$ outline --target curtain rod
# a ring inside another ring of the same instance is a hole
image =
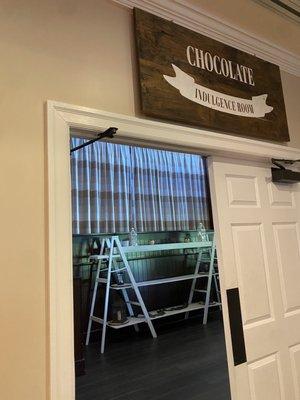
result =
[[[111,127],[109,128],[103,132],[98,133],[96,138],[88,141],[78,146],[73,148],[70,150],[70,154],[71,154],[76,151],[89,145],[106,137],[111,138],[115,137],[114,136],[117,132],[118,128],[114,127]]]

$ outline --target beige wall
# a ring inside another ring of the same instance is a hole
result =
[[[1,123],[0,140],[0,159],[1,205],[0,210],[2,254],[1,258],[0,305],[1,328],[0,332],[0,354],[6,358],[0,363],[1,399],[18,400],[22,399],[42,400],[46,398],[46,300],[47,272],[45,262],[45,186],[44,153],[45,125],[44,102],[49,99],[132,115],[136,113],[136,81],[132,72],[135,66],[132,42],[132,23],[130,11],[105,0],[66,0],[62,1],[44,0],[2,0],[0,14],[0,50],[1,54],[0,71],[0,119]],[[300,98],[300,80],[283,72],[282,76],[292,143],[300,148],[299,115],[297,108]]]
[[[300,148],[300,106],[299,108],[300,100],[300,78],[284,72],[281,72],[285,103],[289,129],[290,135],[290,141],[288,145],[294,147]]]
[[[300,55],[300,39],[299,41],[300,28],[299,24],[274,12],[257,2],[257,0],[196,0],[187,0],[191,6],[198,7],[208,13],[222,20],[228,25],[238,28],[262,39],[270,43],[275,44],[289,51]]]

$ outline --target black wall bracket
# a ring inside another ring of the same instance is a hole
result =
[[[107,137],[112,139],[117,132],[118,128],[114,127],[111,127],[109,128],[103,132],[98,133],[96,138],[88,141],[78,146],[73,148],[70,150],[70,154],[91,144],[102,139]]]
[[[300,162],[300,160],[295,160],[275,159],[271,159],[272,163],[276,166],[276,168],[272,167],[271,169],[272,175],[272,182],[276,183],[293,184],[299,182],[300,182],[300,172],[294,171],[291,170],[286,168],[285,165],[292,165],[296,163]]]

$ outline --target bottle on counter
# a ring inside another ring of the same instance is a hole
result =
[[[137,246],[138,244],[138,236],[136,231],[135,231],[134,227],[132,227],[129,234],[129,242],[130,246]]]
[[[187,243],[191,242],[191,235],[188,233],[187,233],[184,239],[184,242]]]
[[[199,222],[201,223],[198,223],[197,232],[197,241],[206,241],[208,240],[206,230],[203,224],[203,223]]]
[[[90,255],[99,255],[100,253],[100,247],[101,247],[99,238],[93,238],[91,242],[89,247],[89,251]]]

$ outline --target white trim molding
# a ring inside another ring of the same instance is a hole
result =
[[[72,255],[71,206],[70,146],[70,134],[72,130],[88,131],[90,136],[111,126],[119,128],[115,139],[123,142],[166,148],[171,148],[209,155],[217,155],[244,159],[254,159],[270,163],[270,158],[277,158],[300,159],[300,150],[276,144],[262,142],[203,130],[147,120],[51,101],[47,101],[47,138],[46,142],[47,168],[47,183],[46,187],[47,205],[46,211],[47,221],[47,249],[49,308],[48,312],[49,330],[49,373],[50,391],[49,400],[75,400],[75,386],[73,340]]]
[[[161,17],[173,21],[173,22],[209,37],[246,52],[277,65],[283,70],[296,76],[300,76],[300,56],[288,51],[281,47],[271,43],[260,37],[244,30],[233,27],[220,19],[206,12],[200,6],[192,6],[185,0],[111,0],[117,3],[130,8],[136,7],[144,10]]]
[[[298,23],[300,22],[300,5],[299,0],[281,0],[277,3],[276,1],[270,0],[253,0],[260,4],[283,17]]]
[[[166,147],[179,150],[200,153],[204,155],[221,155],[236,158],[261,159],[266,161],[272,158],[300,158],[300,149],[293,148],[288,146],[235,136],[214,131],[189,127],[167,123],[141,118],[78,106],[71,105],[58,102],[48,101],[48,108],[55,111],[68,125],[72,129],[94,132],[113,126],[118,127],[118,132],[116,138],[118,141],[131,142],[141,145],[150,145],[156,147]]]

